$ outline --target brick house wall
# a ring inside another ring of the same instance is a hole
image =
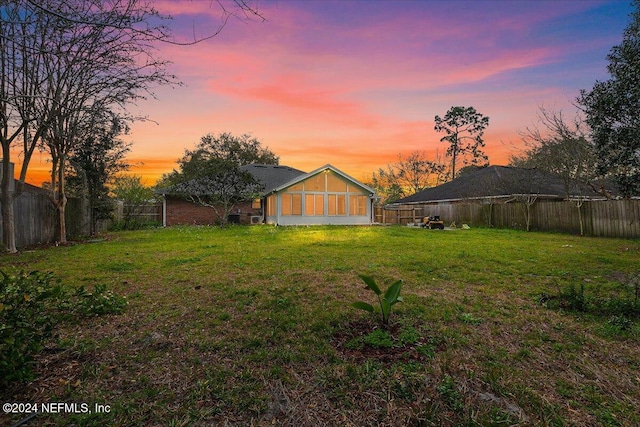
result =
[[[167,195],[165,197],[165,226],[180,225],[214,225],[218,223],[218,219],[216,214],[212,208],[196,204],[178,197]],[[251,200],[237,204],[233,213],[234,215],[240,210],[239,217],[241,224],[251,224],[251,216],[262,216],[262,209],[253,209]]]

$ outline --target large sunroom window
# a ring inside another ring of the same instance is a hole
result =
[[[294,194],[284,193],[281,198],[281,212],[283,216],[292,215],[302,215],[302,195],[293,193]]]
[[[305,194],[305,215],[310,216],[324,216],[324,194]]]
[[[328,215],[333,216],[346,216],[346,194],[328,194]]]
[[[349,210],[350,215],[355,216],[362,216],[367,214],[367,197],[363,195],[350,195],[350,206]]]

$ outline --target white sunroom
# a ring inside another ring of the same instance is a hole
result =
[[[273,189],[266,194],[263,200],[265,204],[264,216],[266,224],[289,225],[321,225],[325,224],[340,225],[369,225],[373,223],[373,211],[374,203],[377,197],[374,190],[352,178],[331,165],[326,165],[309,173],[301,175],[284,184]]]

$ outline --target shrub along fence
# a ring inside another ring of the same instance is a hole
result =
[[[23,192],[14,202],[16,241],[16,246],[19,248],[55,242],[57,233],[57,213],[47,195],[39,193]],[[69,198],[66,207],[66,223],[68,238],[72,238],[89,234],[89,217],[88,212],[81,199]],[[0,239],[2,239],[2,230],[0,226]]]
[[[557,202],[541,201],[534,203],[530,208],[530,231],[550,231],[580,234],[581,222],[584,235],[595,236],[631,238],[640,238],[640,200],[612,200],[608,201],[586,201],[578,208],[576,203],[568,201]],[[459,202],[461,203],[418,204],[377,207],[375,211],[375,221],[379,223],[404,225],[419,222],[426,216],[439,215],[446,225],[454,222],[459,226],[466,224],[471,226],[505,228],[526,229],[526,206],[522,203],[515,202],[503,204],[487,203]]]

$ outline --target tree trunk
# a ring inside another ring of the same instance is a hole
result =
[[[580,230],[580,235],[583,236],[584,236],[584,224],[582,212],[581,208],[583,203],[584,202],[580,201],[576,203],[576,206],[578,211],[578,215]]]
[[[66,196],[62,195],[62,198],[57,201],[56,210],[57,210],[58,218],[59,243],[63,244],[67,243],[66,232],[66,223],[65,216],[67,199]]]
[[[229,221],[229,216],[230,216],[232,211],[233,211],[234,206],[233,204],[229,205],[228,203],[223,203],[222,206],[222,215],[219,214],[217,210],[216,209],[216,214],[217,214],[220,220],[220,224],[222,228],[223,227],[227,225]]]
[[[58,171],[58,198],[56,207],[58,212],[59,238],[59,242],[63,244],[67,243],[66,232],[66,219],[65,215],[67,200],[65,192],[65,181],[64,174],[65,158],[63,154],[60,158],[60,165]]]
[[[488,210],[487,214],[486,212],[487,225],[490,229],[492,226],[492,219],[493,207],[493,203],[490,202],[487,206]]]
[[[12,194],[9,194],[3,182],[2,189],[2,197],[0,202],[1,206],[2,226],[3,240],[4,248],[7,253],[17,253],[16,243],[15,228],[14,205],[14,200]]]
[[[0,205],[1,203],[2,229],[4,250],[9,253],[17,253],[16,243],[14,205],[14,198],[12,193],[10,193],[10,184],[13,179],[11,165],[9,161],[9,156],[3,146],[2,174]]]
[[[457,151],[458,150],[454,149],[452,155],[452,174],[451,179],[454,180],[455,180],[456,168],[456,163]]]
[[[63,154],[59,155],[52,150],[51,191],[50,199],[56,210],[58,218],[58,243],[62,244],[67,243],[66,234],[66,224],[65,213],[67,200],[64,188],[64,170],[65,158]]]
[[[95,217],[93,214],[94,209],[93,204],[90,198],[88,190],[88,182],[85,174],[82,174],[82,180],[83,184],[82,185],[83,190],[80,199],[80,216],[82,223],[82,233],[88,232],[89,236],[94,236],[96,231],[96,222]]]

